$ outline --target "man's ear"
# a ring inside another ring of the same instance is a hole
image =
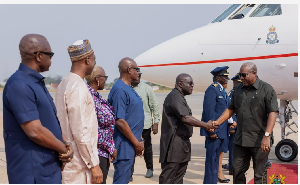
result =
[[[182,88],[183,84],[183,82],[179,81],[181,82],[178,82],[177,86],[178,84],[178,87]]]
[[[85,64],[88,65],[90,64],[90,57],[87,57],[85,61]]]

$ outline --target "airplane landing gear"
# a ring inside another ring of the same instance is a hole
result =
[[[293,141],[289,139],[286,139],[282,140],[276,145],[275,150],[276,157],[280,160],[284,162],[289,162],[295,159],[298,153],[298,148],[297,144]]]
[[[297,144],[293,141],[289,139],[285,138],[289,135],[293,133],[297,133],[299,131],[292,130],[291,125],[295,124],[295,125],[298,129],[298,125],[294,120],[292,123],[288,123],[289,121],[292,117],[292,113],[295,112],[298,116],[298,111],[292,103],[292,101],[286,100],[280,100],[280,104],[279,115],[281,127],[281,134],[282,140],[276,145],[275,149],[275,153],[278,159],[284,162],[288,162],[293,160],[297,157],[298,153],[298,148]],[[285,133],[285,129],[286,127],[291,128],[292,132]]]

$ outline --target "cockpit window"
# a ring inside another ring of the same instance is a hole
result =
[[[213,19],[212,23],[218,22],[221,22],[222,21],[230,15],[234,10],[240,6],[240,4],[234,4],[232,5],[220,15],[214,20]]]
[[[240,19],[244,18],[245,15],[253,8],[255,4],[246,4],[242,6],[236,11],[236,12],[229,17],[229,20],[234,19]]]
[[[282,14],[281,5],[279,4],[262,4],[258,6],[253,12],[250,16],[251,17],[258,17],[269,16],[280,15]]]

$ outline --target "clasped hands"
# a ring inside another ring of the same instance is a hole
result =
[[[65,144],[67,151],[67,153],[61,154],[63,153],[59,153],[59,160],[61,160],[63,164],[62,165],[61,169],[63,172],[64,166],[65,168],[66,163],[70,162],[72,160],[73,156],[74,153],[70,142],[69,142],[65,143]]]
[[[205,129],[210,132],[214,132],[216,128],[217,129],[219,126],[219,124],[215,121],[209,120],[206,125],[206,128]]]

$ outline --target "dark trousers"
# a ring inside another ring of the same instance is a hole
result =
[[[205,170],[204,179],[203,184],[217,184],[218,180],[218,172],[219,162],[220,150],[224,141],[223,139],[218,139],[214,140],[209,138],[211,137],[206,137],[205,143],[206,151]]]
[[[101,170],[103,174],[103,180],[102,184],[106,184],[106,181],[110,165],[109,160],[110,159],[100,156],[99,155],[99,160],[100,164],[99,165]]]
[[[267,180],[266,163],[268,159],[269,152],[262,152],[260,147],[243,147],[239,145],[234,144],[233,149],[233,167],[232,165],[233,172],[233,183],[236,184],[246,184],[246,180],[245,173],[249,168],[250,164],[251,157],[253,161],[254,175],[254,180],[255,184],[266,184]]]
[[[144,158],[146,165],[147,169],[153,169],[153,153],[152,149],[151,132],[151,128],[147,129],[144,129],[142,133],[142,137],[143,137],[145,141],[144,142]],[[133,163],[131,176],[133,175],[134,171],[134,165]]]
[[[178,163],[170,163],[166,162],[161,164],[162,171],[159,177],[159,184],[183,184],[183,178],[186,172],[188,164],[188,162]]]
[[[229,136],[228,141],[229,158],[229,162],[228,169],[230,171],[232,170],[233,156],[233,144],[235,136],[235,134],[233,134]]]

